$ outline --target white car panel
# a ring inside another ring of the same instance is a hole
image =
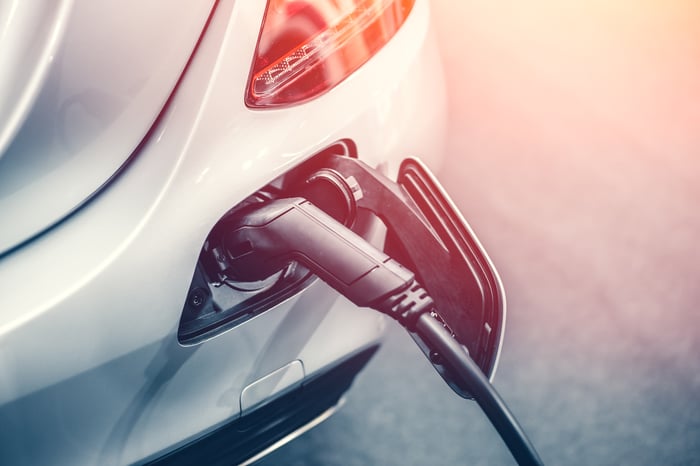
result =
[[[57,49],[67,22],[72,4],[72,0],[58,0],[48,3],[42,3],[18,0],[7,0],[0,3],[0,70],[4,70],[0,75],[0,158],[27,115],[43,83]]]
[[[239,201],[326,146],[347,137],[355,141],[362,159],[373,165],[387,161],[392,172],[404,155],[419,155],[435,167],[442,152],[445,105],[437,46],[430,26],[427,0],[418,0],[404,26],[376,56],[332,91],[301,106],[257,112],[244,106],[243,95],[265,5],[257,0],[221,0],[198,50],[172,101],[138,156],[108,189],[55,229],[0,260],[0,420],[6,433],[0,453],[0,464],[121,464],[155,457],[234,419],[240,414],[242,390],[247,386],[298,359],[307,378],[346,356],[379,341],[385,324],[382,317],[370,310],[357,308],[320,281],[268,312],[200,345],[185,348],[177,342],[177,329],[186,293],[203,242],[215,222]]]
[[[71,8],[68,2],[19,2],[15,12],[10,11],[8,33],[15,34],[0,41],[0,78],[0,96],[22,92],[27,95],[14,108],[12,115],[5,115],[4,102],[0,99],[0,134],[15,134],[4,150],[0,139],[0,217],[4,220],[0,232],[0,254],[36,234],[62,218],[98,189],[119,169],[143,139],[171,93],[196,44],[215,0],[191,2],[149,1],[96,2],[91,0],[75,0]],[[65,25],[65,33],[58,39],[59,31],[45,38],[41,34],[47,26],[39,21],[43,12],[50,19],[55,10],[52,28],[58,31]],[[39,56],[25,55],[38,47],[33,43],[35,38],[46,40],[47,44]],[[36,21],[21,23],[19,14],[28,9],[35,13]],[[32,70],[36,77],[27,82],[24,70]],[[5,63],[17,54],[24,59]]]

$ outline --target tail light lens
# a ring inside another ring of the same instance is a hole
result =
[[[289,105],[304,102],[334,87],[373,56],[399,29],[412,9],[415,0],[269,0],[257,46],[246,95],[246,104],[250,107],[269,107]]]

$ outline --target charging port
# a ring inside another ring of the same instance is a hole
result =
[[[212,229],[203,245],[183,309],[178,330],[178,339],[181,344],[194,345],[239,325],[271,308],[303,290],[317,278],[308,269],[292,259],[267,273],[251,278],[250,273],[242,274],[231,265],[247,253],[245,243],[237,244],[233,248],[226,244],[226,235],[246,211],[282,197],[302,197],[310,201],[336,220],[361,235],[366,236],[377,228],[378,220],[357,212],[357,202],[362,196],[362,191],[353,176],[345,177],[335,170],[327,168],[327,161],[332,157],[357,157],[353,141],[343,140],[327,148],[292,170],[271,182],[229,210]]]

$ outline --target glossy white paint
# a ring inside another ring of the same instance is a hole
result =
[[[23,122],[33,103],[42,85],[58,47],[66,25],[72,4],[72,0],[57,0],[53,2],[45,3],[17,0],[5,0],[0,5],[0,82],[0,158],[12,139]]]
[[[144,2],[137,0],[114,2],[95,2],[91,0],[74,0],[57,2],[1,2],[0,11],[6,19],[0,43],[0,217],[4,220],[0,229],[0,254],[59,220],[99,188],[128,158],[144,137],[172,91],[202,31],[214,0],[191,2],[163,0]]]
[[[442,153],[445,102],[436,43],[430,30],[428,0],[419,0],[403,28],[373,59],[331,92],[302,106],[271,111],[252,111],[243,105],[243,95],[264,6],[259,0],[222,0],[198,51],[175,96],[138,158],[104,193],[56,229],[0,260],[0,422],[4,427],[0,463],[123,464],[158,455],[239,416],[243,388],[297,359],[307,377],[380,339],[385,320],[372,311],[357,308],[319,281],[301,294],[237,328],[195,347],[181,347],[175,338],[181,310],[203,240],[220,216],[243,198],[332,142],[349,137],[357,143],[361,158],[374,165],[386,160],[394,171],[403,155],[418,155],[435,167]]]

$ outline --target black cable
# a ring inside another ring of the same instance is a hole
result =
[[[474,398],[496,429],[506,444],[516,461],[521,465],[542,465],[543,463],[524,431],[490,382],[460,344],[453,337],[445,328],[442,323],[429,313],[422,313],[416,324],[416,330],[447,362],[453,368],[456,375],[463,378],[463,382],[469,387]]]

